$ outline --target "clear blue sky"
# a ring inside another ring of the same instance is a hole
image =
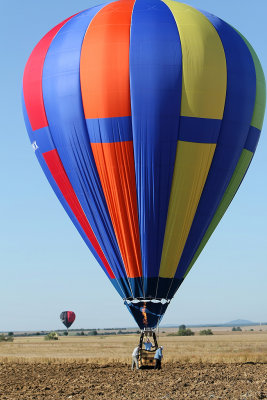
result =
[[[76,311],[77,319],[73,327],[85,328],[134,326],[134,321],[77,232],[51,189],[35,157],[25,128],[21,110],[21,89],[24,66],[34,46],[48,30],[67,17],[96,3],[91,0],[48,0],[41,2],[34,0],[13,0],[1,3],[2,18],[0,27],[1,55],[0,71],[1,87],[0,101],[1,119],[0,173],[1,179],[0,216],[1,225],[0,236],[0,330],[29,330],[56,329],[62,327],[58,317],[62,310],[70,309]],[[267,158],[267,121],[265,121],[259,145],[255,157],[244,182],[233,202],[205,249],[169,307],[162,323],[213,323],[242,318],[258,321],[267,321]],[[267,0],[226,0],[222,1],[206,0],[188,0],[187,3],[217,15],[235,27],[248,38],[260,58],[266,76],[267,74],[267,26],[266,22]],[[102,296],[98,296],[100,287]]]

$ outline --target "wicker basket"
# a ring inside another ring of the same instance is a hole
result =
[[[140,352],[139,363],[139,367],[142,368],[142,367],[149,368],[149,367],[152,368],[155,366],[155,361],[154,357],[155,355],[155,351],[149,351],[142,349]]]

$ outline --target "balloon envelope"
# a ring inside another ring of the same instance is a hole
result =
[[[74,312],[72,311],[64,311],[60,313],[60,318],[63,324],[68,328],[72,325],[75,320],[76,316]]]
[[[215,16],[171,0],[121,0],[96,6],[67,19],[48,32],[34,49],[26,65],[23,81],[23,106],[25,121],[32,145],[41,166],[57,196],[87,245],[134,317],[140,328],[156,326],[232,200],[248,168],[256,148],[262,126],[265,107],[265,81],[260,63],[252,47],[234,28]]]

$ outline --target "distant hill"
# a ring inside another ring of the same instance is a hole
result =
[[[253,322],[248,320],[238,319],[236,320],[234,320],[223,324],[223,326],[244,326],[259,325],[259,323],[257,322]]]
[[[244,326],[256,326],[261,324],[258,322],[254,322],[247,320],[241,319],[237,319],[232,321],[224,323],[220,323],[214,324],[216,323],[204,324],[187,324],[186,326],[190,328],[207,327],[225,327]],[[171,324],[167,324],[165,325],[161,325],[161,328],[175,328],[182,324],[177,325]],[[266,323],[267,322],[262,322],[262,325],[265,325]]]

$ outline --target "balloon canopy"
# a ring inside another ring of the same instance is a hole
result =
[[[25,121],[32,145],[41,166],[57,196],[87,245],[134,317],[140,328],[152,328],[158,325],[172,298],[198,257],[232,200],[248,168],[256,148],[262,126],[265,107],[265,81],[260,63],[252,47],[242,35],[225,22],[211,14],[172,0],[120,0],[99,5],[79,13],[63,21],[46,34],[34,49],[28,60],[23,77],[23,106]]]
[[[76,316],[74,312],[72,311],[64,311],[60,313],[60,318],[63,324],[68,328],[72,325],[75,320]]]

